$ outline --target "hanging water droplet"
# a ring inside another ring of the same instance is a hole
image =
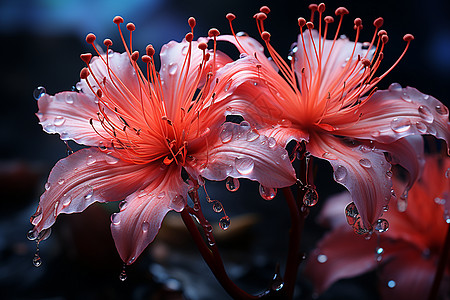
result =
[[[354,232],[359,235],[364,235],[368,233],[369,231],[364,227],[362,219],[358,217],[356,221],[355,222],[352,227],[353,227]],[[369,238],[371,237],[369,236],[368,236]]]
[[[90,186],[88,186],[88,192],[85,194],[84,199],[87,200],[91,199],[93,195],[94,191],[92,187]]]
[[[382,254],[384,253],[384,249],[380,247],[378,247],[375,249],[375,253],[376,261],[379,262],[382,260]]]
[[[365,158],[361,159],[360,158],[359,163],[360,165],[365,168],[371,168],[372,166],[372,164],[370,160]]]
[[[119,205],[119,210],[121,211],[125,210],[128,204],[129,203],[125,200],[124,200],[120,202]]]
[[[143,233],[147,233],[149,229],[150,225],[147,221],[144,221],[142,224],[142,229]]]
[[[222,206],[221,202],[220,202],[216,200],[213,203],[213,208],[214,212],[219,213],[223,210],[223,206]]]
[[[378,219],[374,227],[375,230],[381,233],[384,232],[386,232],[389,228],[389,224],[387,220],[385,219],[379,218],[381,219]]]
[[[95,163],[96,162],[96,158],[91,155],[90,154],[87,158],[87,165],[91,165]]]
[[[347,221],[348,224],[352,226],[355,224],[359,216],[359,213],[355,203],[353,202],[352,202],[348,204],[345,209],[345,213]]]
[[[37,239],[38,235],[37,230],[33,229],[32,229],[28,231],[27,235],[26,235],[28,240],[33,241]]]
[[[120,215],[117,213],[113,213],[111,216],[111,223],[114,225],[119,225],[121,220],[120,219]]]
[[[38,251],[37,251],[34,256],[32,262],[35,267],[40,267],[42,265],[42,261],[40,255],[39,257]]]
[[[119,276],[119,280],[123,282],[124,281],[127,279],[126,269],[126,265],[124,263],[124,265],[121,272]]]
[[[227,230],[229,228],[230,224],[230,218],[227,216],[222,217],[219,221],[219,225],[222,230]]]
[[[38,206],[36,211],[30,218],[30,222],[34,225],[35,225],[40,222],[40,221],[42,218],[42,210],[41,206]]]
[[[220,139],[221,139],[222,143],[226,143],[230,142],[233,136],[233,128],[232,124],[224,124],[222,130],[219,135]]]
[[[322,254],[321,254],[317,256],[317,260],[319,263],[323,263],[327,262],[328,258],[326,255]]]
[[[44,190],[49,190],[51,186],[51,183],[49,182],[47,182],[44,187],[46,189]]]
[[[411,127],[411,121],[408,119],[400,117],[397,117],[393,118],[390,124],[391,129],[396,132],[399,133],[405,132],[409,130]]]
[[[425,121],[429,123],[433,122],[434,118],[431,111],[427,106],[421,105],[420,105],[418,109],[419,114],[421,118],[425,120]]]
[[[311,207],[317,204],[318,200],[318,194],[316,190],[311,188],[308,188],[304,195],[303,200],[304,205]]]
[[[343,182],[346,178],[348,173],[347,169],[344,166],[340,165],[339,165],[334,172],[334,176],[335,180],[339,182]]]
[[[170,63],[168,67],[168,71],[170,75],[175,75],[176,71],[177,71],[178,65],[175,63]]]
[[[449,114],[448,108],[446,106],[442,105],[436,105],[435,108],[436,112],[441,115],[445,115]]]
[[[46,90],[44,87],[40,86],[36,88],[33,92],[33,97],[37,100],[39,100],[44,94],[45,96]]]
[[[387,284],[389,288],[394,288],[396,286],[396,282],[393,280],[389,280]]]
[[[277,189],[275,188],[266,187],[260,184],[259,187],[259,192],[261,196],[264,200],[271,200],[275,197],[277,193]]]
[[[238,172],[243,175],[247,175],[251,173],[253,170],[254,166],[254,162],[252,158],[246,157],[236,157],[235,160],[235,167]]]
[[[229,191],[234,192],[238,190],[240,186],[240,183],[238,179],[236,178],[228,177],[226,181],[226,187]]]
[[[407,200],[408,194],[406,190],[400,197],[397,201],[397,208],[399,212],[405,212],[407,208]]]
[[[427,127],[424,123],[420,121],[416,121],[415,124],[415,126],[417,130],[420,134],[423,134],[427,132]]]

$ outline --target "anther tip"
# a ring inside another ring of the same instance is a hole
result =
[[[220,35],[220,34],[219,30],[215,28],[211,28],[208,32],[208,36],[211,37],[215,37],[219,35]]]
[[[123,23],[124,21],[124,20],[121,16],[117,16],[113,18],[113,22],[118,25],[119,24]]]
[[[324,3],[320,3],[318,6],[318,10],[321,14],[322,13],[325,11],[325,7],[326,8]]]
[[[331,16],[326,16],[324,19],[325,22],[328,23],[333,23],[334,22],[334,18]]]
[[[265,21],[263,20],[267,19],[267,15],[265,13],[261,12],[256,14],[256,18],[261,21]]]
[[[96,93],[96,94],[98,98],[102,98],[103,92],[102,94],[102,90],[98,89]]]
[[[150,63],[151,61],[151,57],[148,55],[143,55],[141,58],[144,63]]]
[[[192,43],[193,38],[193,34],[190,32],[186,34],[185,37],[186,41],[190,43],[191,41]]]
[[[308,7],[310,10],[314,12],[318,10],[318,5],[316,4],[310,4]]]
[[[90,53],[84,53],[86,54],[81,54],[80,57],[86,64],[90,64],[89,63],[92,57],[92,54]]]
[[[196,19],[194,17],[190,17],[188,20],[188,22],[189,26],[193,29],[196,25]]]
[[[389,38],[387,34],[385,34],[381,36],[382,43],[385,44],[389,41]]]
[[[305,27],[306,21],[303,17],[299,17],[301,18],[298,18],[298,25],[302,28],[304,25]]]
[[[82,79],[86,79],[90,74],[89,70],[85,67],[80,71],[80,78]]]
[[[86,42],[89,44],[93,44],[96,38],[96,37],[93,33],[89,33],[86,37]]]
[[[138,51],[134,51],[131,55],[131,59],[134,61],[137,61],[139,57],[139,53]]]
[[[233,21],[236,17],[233,13],[228,13],[226,16],[226,17],[229,21]]]
[[[269,14],[271,10],[270,9],[268,6],[263,6],[260,8],[260,12],[267,14]]]
[[[203,42],[201,42],[198,44],[198,48],[203,51],[207,49],[207,44]]]
[[[335,15],[340,16],[347,14],[349,14],[348,8],[347,10],[345,7],[340,7],[335,10]]]
[[[414,36],[411,34],[406,34],[405,36],[404,34],[403,40],[407,42],[409,42],[413,40],[414,40]]]
[[[365,58],[364,57],[361,61],[362,64],[366,67],[370,66],[370,60],[369,60]]]
[[[270,37],[271,37],[270,33],[266,31],[264,31],[261,33],[261,37],[264,41],[268,42],[270,41]]]
[[[314,24],[311,22],[307,22],[306,25],[308,29],[313,29],[314,28]]]
[[[126,27],[129,31],[134,31],[136,28],[134,24],[130,22],[130,23],[127,24]]]
[[[362,21],[361,18],[355,18],[354,23],[355,26],[360,27],[362,25]]]
[[[104,39],[103,43],[106,47],[110,47],[113,43],[111,39]]]
[[[150,57],[151,57],[155,54],[155,50],[153,46],[151,45],[147,45],[146,50],[146,54]]]
[[[383,24],[384,23],[384,19],[381,17],[377,18],[376,21],[375,19],[373,23],[376,28],[380,28]]]

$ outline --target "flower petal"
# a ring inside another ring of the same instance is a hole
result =
[[[190,144],[189,153],[192,153],[192,159],[188,160],[186,168],[191,175],[195,177],[199,175],[211,180],[225,180],[228,176],[238,178],[246,178],[260,182],[263,186],[277,188],[289,186],[296,182],[295,172],[290,162],[287,151],[282,147],[276,143],[275,139],[260,135],[244,121],[240,124],[226,123],[221,127],[211,132],[207,137],[201,138],[195,143]]]
[[[159,230],[162,221],[167,212],[171,210],[182,211],[186,204],[187,190],[188,185],[184,183],[181,177],[181,168],[177,167],[169,167],[163,176],[158,177],[143,189],[132,194],[127,197],[121,207],[121,211],[111,216],[111,228],[113,237],[122,260],[128,264],[133,263],[146,247],[152,242]],[[160,172],[159,166],[154,170]]]
[[[307,149],[312,155],[329,161],[333,167],[334,171],[334,179],[348,189],[352,196],[353,201],[356,205],[364,225],[366,229],[370,230],[372,226],[382,214],[383,208],[390,201],[392,183],[388,172],[391,166],[386,160],[382,151],[361,146],[357,141],[346,141],[330,135],[313,133],[310,138]]]
[[[99,110],[98,104],[90,97],[82,93],[70,92],[62,92],[53,96],[46,94],[41,97],[38,101],[39,111],[37,114],[45,132],[53,134],[54,133],[59,133],[62,140],[74,140],[75,142],[89,146],[101,146],[110,147],[109,134],[105,131],[100,122],[97,114]],[[105,107],[105,113],[110,114],[109,109]]]
[[[39,206],[35,215],[32,219],[32,223],[38,232],[53,225],[57,216],[61,213],[68,213],[80,212],[90,205],[95,202],[102,202],[122,200],[127,196],[156,176],[160,172],[148,168],[146,165],[140,165],[130,164],[119,159],[113,156],[100,151],[96,148],[89,148],[80,150],[65,158],[56,163],[49,176],[48,182],[46,185],[46,190],[41,197]]]

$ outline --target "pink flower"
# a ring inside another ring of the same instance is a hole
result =
[[[34,228],[30,236],[39,239],[53,224],[60,213],[80,212],[93,203],[125,200],[119,204],[120,211],[111,215],[111,229],[119,254],[124,262],[131,264],[155,237],[167,212],[173,210],[180,212],[185,207],[189,185],[182,178],[181,173],[184,168],[192,181],[202,177],[212,180],[223,180],[228,177],[245,178],[259,181],[263,186],[282,187],[295,183],[295,174],[284,149],[276,145],[268,145],[266,137],[257,135],[247,140],[247,134],[253,134],[245,121],[240,124],[225,123],[225,109],[233,100],[230,96],[246,79],[241,73],[245,72],[252,59],[248,58],[233,62],[225,55],[214,50],[208,50],[205,37],[193,42],[194,18],[188,20],[192,30],[181,43],[172,41],[162,47],[160,55],[162,68],[159,73],[155,70],[154,57],[155,50],[151,45],[146,48],[146,54],[141,57],[147,68],[141,71],[137,63],[140,54],[124,41],[120,26],[123,20],[120,16],[113,20],[118,26],[126,51],[120,54],[111,50],[112,41],[107,38],[104,42],[108,54],[101,54],[94,45],[95,35],[89,34],[86,39],[95,49],[99,55],[93,58],[91,54],[80,55],[87,65],[81,72],[80,92],[64,92],[51,96],[46,94],[38,99],[40,123],[47,133],[58,133],[62,140],[71,140],[89,147],[78,151],[59,161],[52,170],[36,212],[31,219]],[[130,22],[127,26],[131,39],[135,26]],[[219,33],[215,28],[209,33],[214,39]]]
[[[427,159],[422,177],[411,189],[409,193],[409,203],[406,212],[400,212],[394,208],[387,211],[384,216],[390,224],[388,231],[372,236],[368,241],[354,234],[348,224],[335,224],[332,232],[328,234],[319,242],[318,247],[308,259],[305,271],[313,282],[316,289],[319,293],[323,292],[340,279],[353,277],[375,269],[379,277],[379,289],[383,299],[427,299],[436,270],[439,257],[450,221],[450,184],[449,180],[450,164],[450,157],[442,158],[434,156]],[[341,196],[341,201],[329,201],[323,214],[325,218],[336,219],[328,213],[338,209],[342,210],[351,197]],[[447,261],[445,283],[441,282],[441,287],[448,290],[450,279],[450,261]],[[403,187],[406,183],[394,182],[395,187]]]
[[[401,164],[410,172],[410,181],[402,195],[406,199],[408,189],[420,174],[422,160],[421,156],[422,142],[421,138],[401,139],[407,136],[429,134],[446,140],[448,146],[450,139],[449,111],[441,102],[410,87],[404,88],[394,82],[388,90],[376,91],[376,84],[387,75],[404,55],[413,37],[410,33],[404,36],[407,45],[397,62],[383,74],[374,76],[381,63],[388,38],[386,31],[380,29],[384,21],[381,17],[374,21],[375,30],[372,41],[363,43],[358,41],[362,25],[361,19],[355,18],[356,41],[352,42],[345,36],[338,36],[344,14],[348,14],[347,9],[341,7],[334,11],[339,20],[336,31],[329,41],[330,27],[334,20],[331,16],[324,17],[325,4],[311,5],[312,15],[310,23],[303,18],[298,19],[300,34],[289,55],[290,63],[286,63],[270,44],[270,33],[265,30],[264,21],[270,11],[266,6],[255,17],[259,32],[271,57],[271,61],[264,54],[264,47],[250,37],[241,35],[222,36],[218,39],[233,42],[242,54],[256,57],[259,61],[259,75],[252,80],[260,86],[260,92],[250,105],[245,101],[233,102],[233,110],[240,114],[263,134],[275,138],[280,144],[285,145],[292,140],[306,143],[306,150],[315,157],[329,161],[334,170],[334,179],[349,190],[362,218],[361,233],[371,231],[391,197],[391,164]],[[313,18],[318,12],[319,16],[318,24],[314,25]],[[229,14],[230,27],[235,15]],[[386,162],[385,153],[390,161]]]

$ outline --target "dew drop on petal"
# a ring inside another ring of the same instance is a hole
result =
[[[269,137],[268,140],[268,144],[269,148],[271,148],[275,147],[277,143],[276,144],[276,140],[272,137]]]
[[[91,199],[93,195],[94,191],[92,187],[90,186],[88,186],[88,192],[85,194],[84,199],[87,200]]]
[[[87,158],[87,165],[91,165],[95,163],[96,162],[96,158],[91,155],[90,154]]]
[[[372,164],[370,160],[365,158],[361,159],[360,158],[359,163],[360,165],[365,168],[371,168],[372,166]]]
[[[44,87],[40,86],[36,88],[33,92],[33,97],[37,100],[38,100],[46,93],[46,89]]]
[[[147,221],[144,221],[142,224],[142,229],[143,233],[147,233],[149,229],[150,225]]]
[[[35,253],[35,254],[33,258],[32,262],[35,267],[40,267],[42,265],[42,261],[38,253]]]
[[[260,136],[258,132],[255,129],[251,129],[251,130],[247,132],[246,140],[250,142],[256,140]]]
[[[254,166],[254,162],[252,158],[246,157],[236,157],[235,160],[235,165],[236,169],[239,173],[243,175],[247,175],[251,173],[253,170]]]
[[[411,102],[412,101],[410,95],[408,93],[404,92],[403,92],[401,96],[401,98],[407,102]]]
[[[275,188],[266,187],[260,184],[259,187],[259,192],[261,196],[264,200],[271,200],[275,197],[277,193],[277,189]]]
[[[61,185],[65,183],[65,180],[62,178],[61,178],[56,182],[60,185]]]
[[[51,186],[51,183],[49,182],[47,182],[44,187],[45,187],[45,190],[49,190]]]
[[[56,116],[58,117],[55,117],[53,124],[56,126],[60,126],[64,124],[65,120],[65,118],[61,116]]]
[[[125,200],[124,200],[120,202],[119,205],[119,210],[121,211],[125,210],[128,204],[129,203]]]
[[[322,254],[321,254],[317,256],[317,260],[319,263],[323,263],[327,262],[328,258],[326,255]]]
[[[327,152],[326,152],[322,154],[322,157],[329,160],[336,160],[337,158],[334,154]]]
[[[388,90],[389,88],[389,91],[400,91],[402,90],[402,86],[398,83],[393,83],[389,86]]]
[[[387,284],[388,287],[390,288],[394,288],[396,286],[396,282],[393,280],[389,280]]]
[[[436,105],[435,108],[436,112],[441,115],[445,115],[449,114],[448,108],[446,106],[442,105]]]
[[[65,207],[69,206],[72,200],[71,196],[69,195],[64,194],[63,196],[62,203],[63,207]]]
[[[359,215],[359,213],[355,203],[353,202],[352,202],[348,204],[345,209],[345,213],[347,221],[348,224],[352,226],[355,224],[357,219]]]
[[[170,63],[168,67],[168,69],[169,75],[173,75],[177,72],[178,66],[176,63]]]
[[[308,188],[304,195],[303,200],[304,205],[311,207],[317,204],[318,200],[318,194],[316,190],[314,189]]]
[[[389,226],[389,224],[387,220],[385,219],[378,219],[374,227],[375,230],[381,233],[382,232],[386,232],[388,230]]]
[[[107,164],[113,165],[119,162],[119,158],[116,157],[111,155],[106,155],[105,158],[105,162],[106,160]]]
[[[222,217],[219,221],[219,225],[222,230],[227,230],[229,228],[230,224],[230,218],[227,216]]]
[[[228,177],[226,181],[226,187],[229,191],[234,192],[238,190],[240,186],[240,183],[238,179],[236,178]]]
[[[119,225],[120,223],[120,217],[118,213],[113,213],[111,216],[111,223],[114,225]]]
[[[408,119],[400,117],[395,117],[397,118],[393,118],[390,124],[391,129],[396,132],[399,133],[405,132],[410,129],[411,125],[411,121]]]
[[[219,213],[223,210],[223,207],[220,201],[215,200],[213,204],[213,208],[214,212]]]
[[[233,136],[233,128],[232,126],[228,126],[224,125],[221,132],[220,132],[219,136],[222,142],[222,143],[226,143],[230,142]]]
[[[431,111],[427,106],[421,105],[420,105],[418,109],[419,114],[422,119],[429,123],[433,122],[434,118]]]
[[[71,93],[67,93],[65,97],[65,102],[68,104],[73,104],[74,102],[74,95]]]
[[[427,127],[423,122],[419,121],[417,121],[416,123],[415,121],[415,126],[417,130],[420,134],[423,134],[427,132]]]
[[[341,182],[345,180],[347,176],[348,172],[347,170],[344,166],[340,165],[339,165],[334,172],[334,177],[336,181]]]
[[[407,208],[407,195],[404,194],[398,198],[397,203],[397,208],[399,212],[405,212]]]
[[[364,145],[360,145],[359,148],[359,150],[364,153],[368,153],[372,151],[372,148],[368,146],[363,144]]]

